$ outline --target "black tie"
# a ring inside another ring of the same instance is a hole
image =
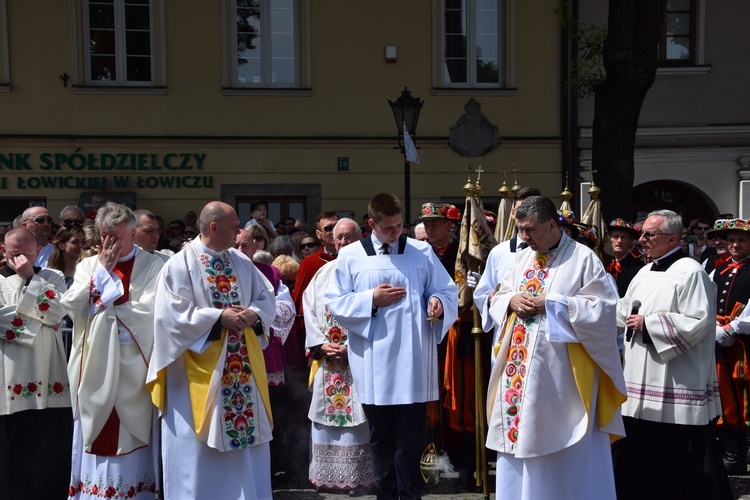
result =
[[[385,255],[389,255],[389,245],[386,243],[384,243],[381,247],[382,254]]]

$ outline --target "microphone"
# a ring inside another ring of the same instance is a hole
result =
[[[641,306],[641,302],[638,300],[634,300],[632,303],[632,307],[630,315],[637,315]],[[630,342],[632,338],[634,333],[633,329],[629,328],[626,331],[626,336],[625,338],[626,342]]]

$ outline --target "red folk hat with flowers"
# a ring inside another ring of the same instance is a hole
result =
[[[719,233],[720,235],[724,235],[730,231],[739,231],[750,232],[750,219],[747,220],[743,219],[720,219],[715,222],[712,230],[706,233]]]
[[[591,248],[595,248],[597,240],[596,228],[584,223],[576,222],[570,225],[578,230],[578,236],[576,239],[581,242],[585,243]]]
[[[422,204],[420,216],[416,220],[419,222],[423,222],[427,220],[446,219],[453,221],[460,221],[462,216],[460,210],[453,205],[446,203],[435,203],[430,202]]]
[[[614,230],[618,230],[623,231],[629,234],[632,238],[637,239],[639,238],[641,233],[638,229],[633,226],[633,224],[621,218],[617,218],[612,220],[608,226],[608,229],[610,233]]]

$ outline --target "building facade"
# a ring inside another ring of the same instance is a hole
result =
[[[272,220],[294,217],[311,220],[323,209],[361,217],[372,194],[387,190],[409,200],[411,215],[427,200],[463,200],[467,162],[483,168],[482,182],[490,199],[503,182],[503,169],[511,185],[514,166],[519,184],[536,186],[556,197],[564,184],[561,90],[561,27],[547,0],[455,0],[363,2],[294,0],[46,0],[31,2],[0,1],[0,195],[4,201],[0,220],[8,221],[30,204],[45,204],[53,215],[68,204],[87,205],[92,193],[103,192],[110,199],[149,209],[169,221],[218,198],[235,206],[243,222],[249,218],[249,204],[260,199],[268,201]],[[389,100],[396,100],[405,87],[424,101],[415,137],[421,163],[410,165],[410,192],[405,196],[405,165]],[[461,156],[449,136],[472,101],[481,105],[481,115],[499,131],[501,144],[473,157]]]
[[[641,111],[635,149],[634,214],[621,214],[625,217],[642,216],[657,208],[670,208],[682,214],[686,222],[697,217],[714,218],[721,214],[732,214],[736,217],[750,218],[750,89],[746,82],[750,77],[747,49],[750,45],[750,34],[746,28],[746,21],[750,16],[750,4],[739,0],[712,2],[704,0],[676,0],[669,1],[659,51],[660,63],[655,82],[646,97]],[[585,170],[591,164],[591,128],[594,107],[592,99],[578,102],[578,137],[579,167]],[[579,19],[607,25],[607,2],[585,1],[579,4]],[[587,185],[585,181],[581,186],[583,194]],[[580,200],[586,202],[585,193]],[[590,174],[581,179],[590,179]]]

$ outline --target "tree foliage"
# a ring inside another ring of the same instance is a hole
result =
[[[636,135],[641,108],[647,92],[654,83],[658,66],[658,46],[668,0],[609,0],[609,10],[606,30],[602,33],[592,28],[583,29],[573,18],[569,2],[565,0],[557,0],[556,8],[562,19],[568,19],[566,27],[576,33],[579,41],[579,62],[573,65],[580,69],[588,66],[580,61],[580,54],[586,54],[590,61],[596,61],[596,54],[599,46],[603,68],[603,79],[577,77],[578,85],[577,92],[580,97],[593,90],[594,98],[594,118],[592,128],[592,166],[596,173],[594,179],[601,189],[600,197],[605,218],[632,217],[632,191],[634,180],[634,156]],[[584,87],[583,82],[589,82],[592,87]],[[581,37],[581,33],[590,33],[585,37]]]
[[[577,97],[582,99],[593,96],[595,92],[604,80],[605,74],[603,60],[603,46],[607,36],[607,27],[590,20],[582,22],[573,16],[572,9],[570,2],[565,0],[557,0],[553,8],[566,32],[568,39],[576,43],[578,55],[569,61],[569,77],[568,86],[576,92]]]

